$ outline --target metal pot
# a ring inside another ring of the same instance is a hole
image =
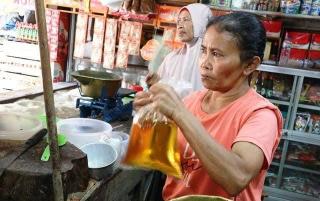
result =
[[[94,98],[98,98],[102,95],[106,96],[107,97],[114,97],[121,86],[122,77],[118,75],[113,73],[97,71],[85,70],[80,70],[78,71],[72,72],[71,74],[80,84],[81,94],[82,96],[86,96]]]
[[[88,160],[89,173],[92,179],[100,180],[109,176],[113,173],[114,165],[116,163],[117,157],[117,153],[116,151],[111,145],[102,143],[93,143],[82,146],[80,149],[87,154]]]

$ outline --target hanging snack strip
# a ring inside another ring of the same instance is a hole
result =
[[[105,18],[101,17],[97,17],[99,18],[95,18],[94,32],[92,45],[91,62],[96,63],[102,63],[103,47],[104,36],[105,26]]]
[[[104,45],[104,54],[103,59],[104,57],[103,67],[106,68],[113,69],[115,66],[114,67],[115,57],[116,37],[117,35],[117,24],[118,20],[116,19],[108,18],[106,24],[105,40]]]
[[[85,42],[86,38],[86,34],[88,19],[88,15],[84,14],[79,14],[77,18],[76,30],[75,43],[74,53],[74,57],[81,58],[85,57],[84,56]]]
[[[125,68],[127,67],[128,57],[129,39],[129,38],[131,31],[131,23],[128,21],[122,21],[121,24],[121,28],[119,42],[117,54],[116,61],[116,67],[119,68]]]
[[[139,55],[140,48],[140,44],[142,31],[142,23],[138,22],[130,22],[131,24],[131,31],[129,40],[130,40],[128,52],[129,55]]]

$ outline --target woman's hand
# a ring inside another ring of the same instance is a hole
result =
[[[179,115],[177,115],[184,111],[185,108],[183,103],[180,98],[174,90],[173,88],[165,84],[159,83],[157,83],[150,88],[149,91],[151,94],[153,105],[155,109],[160,111],[161,113],[175,121],[177,121],[177,119]]]
[[[146,105],[151,103],[152,101],[151,94],[150,92],[140,91],[142,92],[138,92],[135,96],[133,103],[133,107],[135,111],[137,111],[142,107]]]
[[[160,76],[156,73],[151,73],[149,72],[146,77],[146,80],[145,80],[148,86],[149,87],[150,87],[160,81]]]

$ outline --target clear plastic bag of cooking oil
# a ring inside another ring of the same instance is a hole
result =
[[[133,120],[127,152],[124,158],[123,163],[130,166],[139,167],[158,170],[168,175],[180,178],[182,177],[180,162],[180,155],[177,142],[177,127],[175,123],[159,112],[153,110],[151,106],[147,105],[139,110]]]

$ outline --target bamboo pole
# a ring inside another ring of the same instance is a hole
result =
[[[56,121],[54,102],[52,82],[49,53],[48,44],[47,30],[46,26],[45,11],[44,0],[35,0],[36,13],[36,17],[38,26],[38,33],[40,53],[42,73],[43,86],[44,94],[45,107],[47,119],[47,124],[49,136],[49,144],[52,162],[53,175],[52,176],[53,181],[54,201],[64,201],[63,187],[62,183],[61,172],[60,157],[58,144],[57,139],[57,134]]]

